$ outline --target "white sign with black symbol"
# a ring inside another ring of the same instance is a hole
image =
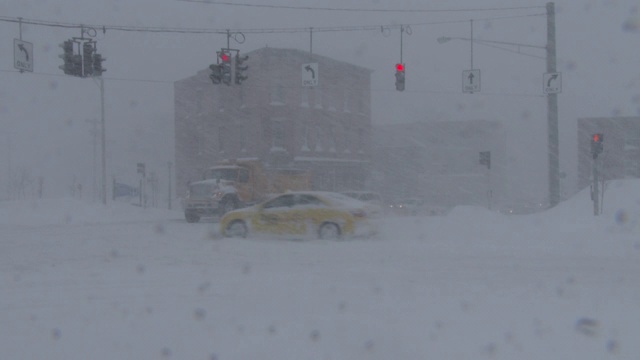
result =
[[[302,65],[302,86],[317,86],[319,82],[318,79],[319,75],[318,70],[318,63],[308,63]]]
[[[19,39],[14,39],[14,68],[22,71],[26,71],[33,72],[33,44]]]
[[[464,70],[462,74],[463,93],[470,93],[479,92],[481,87],[480,76],[480,69],[474,69],[472,70]]]
[[[561,73],[545,73],[543,77],[543,92],[546,94],[556,94],[562,92],[562,78]]]

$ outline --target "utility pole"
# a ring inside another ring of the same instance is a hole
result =
[[[171,204],[172,199],[172,195],[171,182],[172,174],[171,172],[172,162],[168,161],[170,162],[167,162],[168,168],[168,209],[171,210],[172,208],[172,202]]]
[[[594,158],[592,164],[592,177],[591,194],[593,205],[594,216],[600,215],[601,211],[600,205],[599,182],[599,162],[597,158]]]
[[[549,203],[550,207],[554,207],[559,203],[560,197],[559,156],[559,140],[558,117],[558,106],[557,93],[547,93],[548,127],[548,146],[549,168]],[[547,40],[546,51],[547,73],[556,73],[556,38],[555,15],[555,7],[553,2],[546,3],[547,17]]]
[[[100,85],[101,101],[101,132],[102,164],[102,201],[105,206],[107,203],[107,189],[106,166],[106,130],[105,121],[104,86],[104,81],[101,75],[99,78]]]

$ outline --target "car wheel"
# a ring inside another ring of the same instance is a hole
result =
[[[339,239],[341,235],[341,233],[340,229],[338,225],[334,223],[323,223],[319,229],[319,230],[318,234],[320,239]]]
[[[185,218],[188,223],[196,223],[200,220],[200,216],[197,215],[197,214],[190,212],[185,212]]]
[[[227,237],[238,238],[238,237],[245,238],[247,237],[248,231],[247,227],[244,221],[239,220],[235,220],[228,225],[225,231],[225,236]]]

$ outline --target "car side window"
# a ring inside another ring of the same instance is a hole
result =
[[[267,202],[263,207],[265,209],[284,207],[290,207],[294,205],[294,196],[292,195],[284,195],[277,197]]]
[[[302,194],[304,195],[299,195],[296,199],[296,206],[315,205],[321,205],[323,204],[321,200],[314,196],[310,195]]]

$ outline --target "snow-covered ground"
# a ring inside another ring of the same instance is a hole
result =
[[[508,216],[473,207],[458,207],[445,217],[392,217],[382,220],[379,238],[341,241],[291,241],[267,239],[220,239],[215,221],[187,225],[179,211],[144,209],[114,202],[105,207],[67,199],[0,203],[0,359],[217,359],[385,359],[638,359],[640,348],[640,181],[611,182],[605,194],[604,214],[595,218],[587,191],[543,214]]]

